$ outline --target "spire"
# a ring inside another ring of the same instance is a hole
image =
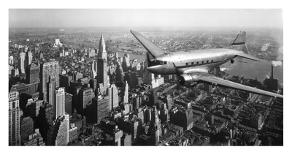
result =
[[[99,44],[99,50],[98,57],[103,59],[107,59],[107,56],[106,47],[103,35],[101,33],[101,36]]]

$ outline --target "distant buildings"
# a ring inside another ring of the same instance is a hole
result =
[[[62,47],[63,44],[60,42],[60,39],[55,39],[55,43],[54,43],[53,47]]]

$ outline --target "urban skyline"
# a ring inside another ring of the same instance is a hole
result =
[[[177,75],[160,75],[149,72],[147,68],[150,64],[149,59],[146,55],[147,51],[129,32],[112,30],[103,31],[98,29],[93,32],[83,28],[77,32],[59,29],[55,30],[38,29],[34,30],[32,25],[32,30],[25,32],[12,32],[9,36],[9,145],[37,146],[107,146],[218,146],[222,145],[237,146],[253,145],[260,146],[283,146],[283,99],[260,95],[205,83],[198,83],[192,87],[179,84]],[[218,22],[223,15],[225,20],[231,16],[225,15],[234,12],[233,16],[240,14],[246,18],[236,24],[244,26],[258,27],[264,24],[267,29],[247,31],[247,46],[250,54],[257,57],[274,63],[250,62],[244,62],[240,59],[228,62],[221,67],[218,76],[236,82],[279,94],[283,94],[283,71],[281,51],[282,45],[282,33],[277,30],[271,32],[270,28],[275,29],[282,28],[281,10],[216,10],[208,9],[212,13],[225,12],[220,15],[204,14],[208,17],[212,16]],[[190,51],[194,49],[225,48],[230,48],[230,43],[237,34],[233,31],[210,31],[206,30],[188,31],[153,31],[145,29],[142,33],[161,49],[170,53],[177,51]],[[80,10],[52,10],[26,10],[10,9],[10,27],[21,27],[26,24],[17,23],[16,17],[38,25],[29,19],[36,20],[42,16],[34,16],[37,11],[49,17],[62,16],[67,13],[79,14]],[[189,21],[191,17],[196,17],[198,12],[204,12],[207,10],[157,10],[152,13],[144,10],[147,15],[152,16],[159,12],[170,18],[175,13],[177,18],[186,13],[188,17],[183,20]],[[108,11],[120,12],[121,10],[87,10],[87,14],[91,12],[91,19],[97,15],[91,11],[104,11],[104,19],[97,20],[113,26],[113,21],[124,20],[113,13],[112,17],[108,16]],[[175,21],[158,19],[161,23],[151,24],[155,26],[164,26]],[[270,17],[269,21],[263,22],[265,18],[256,22],[252,21],[263,16]],[[147,27],[148,25],[133,17],[136,22]],[[77,21],[83,23],[89,19],[81,20],[82,13]],[[192,22],[182,23],[192,27]],[[134,10],[122,10],[126,14]],[[261,77],[256,74],[253,72],[261,72]],[[23,11],[28,14],[20,15]],[[245,16],[248,11],[252,12]],[[60,19],[69,24],[66,20]]]

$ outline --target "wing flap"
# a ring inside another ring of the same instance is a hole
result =
[[[158,47],[152,43],[152,42],[148,40],[141,34],[135,31],[130,30],[130,31],[133,35],[142,45],[154,58],[156,58],[164,54],[164,51],[163,51]]]
[[[217,85],[225,86],[226,87],[233,88],[250,92],[257,94],[265,95],[275,97],[283,98],[283,96],[279,94],[274,93],[267,91],[266,91],[256,88],[244,85],[227,80],[225,80],[221,78],[208,74],[204,75],[202,75],[198,77],[198,80],[209,83]]]

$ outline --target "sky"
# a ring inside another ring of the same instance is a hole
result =
[[[158,27],[251,27],[278,28],[282,28],[282,11],[279,9],[9,9],[9,28],[28,28],[45,27],[49,28],[82,27]]]

